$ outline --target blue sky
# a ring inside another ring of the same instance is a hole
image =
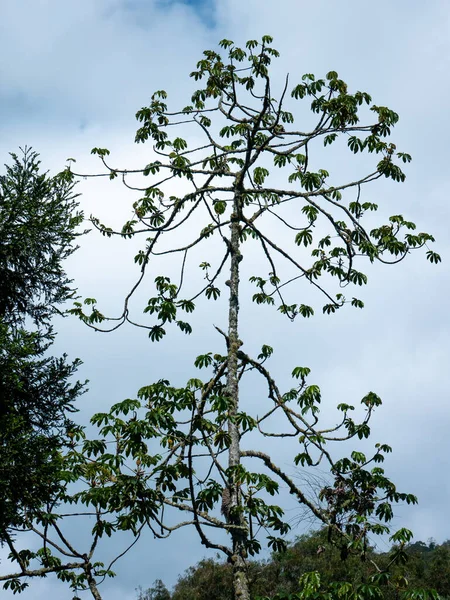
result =
[[[69,156],[77,159],[77,169],[88,172],[98,168],[89,151],[95,146],[109,147],[115,164],[140,165],[148,158],[149,148],[132,144],[136,127],[134,115],[156,89],[167,89],[172,106],[187,105],[193,86],[188,76],[205,48],[214,48],[224,36],[241,43],[270,33],[282,55],[276,66],[279,81],[289,72],[293,82],[306,72],[321,74],[335,69],[352,87],[369,91],[376,102],[393,107],[401,116],[395,135],[396,143],[414,155],[405,185],[383,185],[370,192],[389,214],[403,213],[437,237],[436,248],[445,260],[438,268],[428,265],[423,256],[414,256],[398,267],[369,270],[364,312],[344,311],[335,316],[289,325],[277,317],[266,323],[264,340],[259,339],[263,313],[248,309],[245,315],[246,344],[270,343],[277,349],[272,367],[282,378],[291,363],[309,365],[329,407],[350,397],[355,402],[371,388],[386,401],[374,420],[373,440],[389,442],[395,449],[385,466],[399,488],[418,494],[420,506],[399,509],[397,523],[412,528],[418,539],[436,538],[439,542],[450,537],[448,468],[450,412],[448,392],[448,367],[450,363],[449,286],[449,136],[450,8],[447,1],[382,0],[371,4],[358,1],[248,0],[161,1],[81,0],[77,3],[60,0],[3,0],[0,7],[0,163],[8,162],[8,153],[27,143],[40,152],[44,167],[58,172]],[[113,336],[95,335],[76,321],[67,319],[58,325],[57,349],[85,361],[79,377],[91,379],[90,392],[80,401],[82,420],[135,392],[163,374],[181,381],[190,376],[195,354],[218,346],[213,327],[217,314],[202,313],[202,322],[192,337],[166,341],[156,347],[141,333],[125,328]],[[136,586],[148,587],[157,576],[172,584],[176,575],[206,555],[195,536],[186,532],[164,542],[155,542],[148,536],[138,550],[118,564],[118,578],[104,587],[105,599],[133,599]],[[111,243],[90,234],[67,266],[84,296],[95,296],[103,306],[116,308],[133,278],[133,249],[126,244]],[[98,182],[80,181],[84,212],[119,222],[128,214],[131,197],[119,187]],[[50,579],[32,584],[24,599],[72,598],[67,589]],[[352,165],[337,158],[335,168],[351,172]]]

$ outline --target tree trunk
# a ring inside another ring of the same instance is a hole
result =
[[[89,563],[85,565],[85,572],[89,588],[94,599],[97,600],[102,600],[102,598],[98,590],[95,579],[94,578],[92,572],[92,568],[90,564],[91,563]]]
[[[239,296],[239,267],[242,256],[240,252],[240,222],[241,200],[239,191],[236,190],[230,228],[231,232],[230,247],[231,257],[230,278],[229,285],[230,289],[229,306],[228,339],[229,345],[228,351],[227,394],[230,400],[228,428],[231,442],[229,449],[229,467],[234,467],[240,464],[240,434],[239,427],[233,418],[238,413],[239,407],[238,352],[242,343],[239,339],[238,330]],[[247,539],[246,523],[240,512],[235,509],[241,505],[240,482],[236,477],[230,479],[229,484],[231,500],[230,505],[230,524],[237,527],[229,529],[232,537],[233,554],[232,558],[233,570],[233,583],[235,600],[250,600],[248,582],[245,543]]]

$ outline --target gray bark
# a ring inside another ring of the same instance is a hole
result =
[[[230,290],[229,305],[228,339],[229,345],[228,351],[227,394],[230,400],[228,428],[231,442],[229,449],[229,467],[240,465],[240,431],[233,418],[239,410],[238,352],[242,343],[239,339],[238,328],[239,304],[239,267],[242,257],[240,250],[240,217],[241,205],[240,192],[236,190],[230,228],[231,232],[230,242],[231,260],[229,286]],[[233,510],[240,506],[241,501],[240,490],[240,482],[231,480],[229,484],[230,494],[230,511],[229,522],[237,528],[230,528],[230,533],[232,537],[233,554],[232,558],[234,595],[236,600],[250,600],[247,571],[245,543],[247,539],[247,534],[245,528],[245,521],[239,511]]]
[[[96,582],[92,573],[92,569],[90,564],[86,564],[88,565],[85,565],[85,571],[88,584],[90,590],[92,595],[95,600],[102,600],[102,598],[99,592],[97,587]]]

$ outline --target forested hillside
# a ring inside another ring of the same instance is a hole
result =
[[[300,536],[284,553],[274,553],[268,561],[251,561],[250,574],[252,597],[271,598],[286,598],[299,591],[299,579],[306,572],[319,571],[323,585],[338,581],[347,581],[356,586],[366,581],[376,571],[371,559],[376,558],[378,565],[388,564],[390,560],[390,551],[384,554],[375,552],[371,547],[367,549],[365,560],[352,556],[342,561],[339,550],[327,544],[327,532],[323,530]],[[397,565],[393,568],[389,584],[384,586],[385,598],[393,598],[407,586],[413,589],[436,589],[442,598],[450,598],[450,539],[438,545],[430,539],[427,543],[419,541],[409,545],[406,552],[408,561],[403,565]],[[230,565],[223,561],[206,558],[180,575],[171,593],[160,579],[155,581],[151,587],[146,590],[138,589],[138,600],[229,600],[233,600],[232,579],[232,571]]]

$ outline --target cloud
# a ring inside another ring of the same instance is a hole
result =
[[[27,115],[29,120],[46,119],[50,126],[57,122],[59,128],[74,126],[74,122],[96,123],[114,119],[116,124],[125,115],[134,113],[137,107],[148,101],[150,92],[165,83],[173,90],[186,74],[208,39],[208,34],[197,12],[191,7],[180,3],[86,0],[75,3],[62,3],[51,1],[37,3],[25,0],[21,3],[3,3],[0,27],[0,46],[3,56],[10,55],[14,60],[2,61],[0,69],[0,97],[6,110],[9,104],[13,113],[17,101],[30,110]],[[14,127],[18,125],[16,116]]]

